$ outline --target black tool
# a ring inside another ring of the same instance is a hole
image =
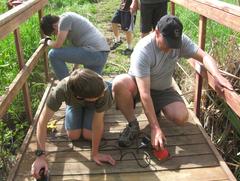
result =
[[[151,148],[151,140],[148,136],[144,136],[141,141],[140,145],[139,145],[138,149],[145,148]]]
[[[46,176],[45,173],[44,175],[45,169],[44,167],[40,169],[39,174],[41,177],[35,181],[50,181],[49,174],[48,172]]]

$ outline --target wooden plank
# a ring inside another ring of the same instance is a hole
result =
[[[47,157],[48,162],[72,162],[70,163],[77,162],[82,162],[91,161],[91,149],[80,150],[79,148],[74,146],[72,150],[62,151],[61,152],[62,148],[60,148],[54,151],[49,153]],[[176,157],[188,156],[201,155],[212,154],[211,150],[207,144],[194,144],[196,145],[168,146],[167,145],[167,149],[168,149],[171,156]],[[128,148],[122,149],[124,148],[111,147],[107,147],[102,149],[99,152],[112,155],[115,160],[120,161],[120,157],[121,155],[120,153],[132,152],[136,154],[136,158],[140,160],[144,158],[143,150],[148,151],[151,155],[152,151],[149,149],[143,149],[139,150],[139,154],[137,154],[137,149],[135,148]],[[27,152],[24,156],[23,158],[22,165],[31,165],[35,159],[36,157],[34,153],[35,152]],[[124,160],[135,160],[135,159],[132,154],[126,154],[128,155],[124,156]],[[71,146],[67,147],[71,149]],[[49,147],[47,149],[49,152]]]
[[[194,104],[194,111],[197,117],[200,118],[200,107],[202,91],[203,79],[198,73],[196,73],[195,77],[195,83],[196,87],[195,87]],[[207,18],[203,16],[200,15],[199,24],[199,31],[198,44],[200,48],[204,50],[205,48],[206,32],[206,28]]]
[[[166,136],[176,136],[193,135],[198,134],[200,133],[199,129],[197,129],[196,125],[188,124],[190,125],[188,125],[181,127],[163,127],[162,129]],[[117,139],[118,139],[119,135],[125,127],[124,125],[124,127],[112,130],[113,129],[108,130],[107,129],[105,133],[104,131],[104,135],[103,138],[108,140]],[[63,127],[62,128],[61,130],[58,130],[58,132],[53,134],[50,137],[49,135],[49,139],[56,137],[65,137],[66,135],[66,133]],[[141,133],[146,134],[150,133],[150,129],[148,125],[147,127],[143,127],[145,128],[141,130]]]
[[[68,162],[58,163],[54,162],[54,163],[49,162],[49,168],[51,172],[51,175],[67,175],[90,174],[97,174],[126,173],[145,172],[165,170],[175,170],[191,168],[196,168],[216,166],[220,164],[218,162],[215,157],[216,156],[210,155],[195,155],[193,156],[173,157],[169,160],[159,163],[158,161],[154,162],[152,161],[150,166],[146,168],[138,167],[138,166],[135,160],[127,160],[119,161],[114,167],[108,164],[100,166],[93,162],[73,162],[75,163]],[[18,175],[29,175],[29,171],[32,165],[23,165],[19,170]]]
[[[195,116],[193,112],[190,112],[192,117],[198,125],[199,128],[206,140],[212,150],[219,162],[221,166],[224,170],[228,176],[231,181],[236,181],[236,179],[231,171],[216,148],[207,134],[196,116]]]
[[[19,167],[21,164],[22,158],[26,151],[28,145],[33,133],[37,123],[37,121],[41,113],[48,95],[49,92],[51,88],[52,84],[48,84],[48,85],[45,91],[41,101],[36,112],[35,117],[34,115],[34,120],[33,125],[31,125],[24,139],[20,149],[17,155],[16,159],[17,161],[15,165],[11,170],[9,173],[8,179],[6,180],[11,181],[14,179],[14,178],[17,172]]]
[[[182,6],[192,11],[204,16],[230,28],[234,30],[239,32],[240,30],[240,7],[238,6],[233,5],[216,0],[210,0],[212,1],[206,0],[171,0],[171,2],[173,2]]]
[[[19,91],[22,87],[33,70],[37,64],[40,58],[44,51],[45,47],[44,45],[40,45],[34,53],[30,58],[24,67],[17,75],[13,81],[8,88],[7,93],[6,91],[5,95],[1,96],[0,103],[0,118],[3,117],[3,116],[11,103],[16,95],[17,95]]]
[[[198,43],[199,47],[203,50],[205,50],[206,33],[207,18],[204,16],[200,15],[199,24],[199,32]]]
[[[175,15],[175,3],[171,2],[170,3],[170,9],[171,15]]]
[[[168,136],[167,139],[167,144],[168,146],[177,145],[182,145],[195,144],[204,143],[206,142],[202,135],[200,134],[197,134],[193,135],[184,135],[178,136],[180,135],[174,136]],[[61,137],[51,137],[49,136],[46,141],[47,144],[55,144],[56,146],[61,143],[63,142],[63,145],[68,145],[72,142],[69,139]],[[36,146],[36,135],[33,135],[29,145],[29,151],[34,150],[34,149]],[[106,142],[107,141],[107,144],[112,145],[117,145],[117,138],[116,140],[105,140],[103,139],[101,143],[101,144],[105,144]],[[76,141],[75,144],[79,146],[77,147],[81,147],[85,146],[88,141],[80,140],[78,141]],[[91,142],[87,143],[90,144],[90,143]],[[142,135],[140,138],[141,139]]]
[[[0,16],[0,40],[7,36],[10,33],[14,31],[17,27],[28,19],[35,13],[44,7],[48,2],[48,0],[28,0],[28,1],[18,6],[13,8]]]
[[[110,117],[105,117],[104,124],[104,129],[105,131],[114,130],[121,130],[126,127],[126,126],[128,123],[125,119],[124,117],[119,115],[120,116],[116,116],[109,118]],[[161,119],[160,122],[161,128],[168,128],[173,127],[181,129],[183,126],[187,126],[191,125],[194,126],[194,124],[187,122],[182,126],[176,125],[174,122]],[[65,122],[64,118],[63,118],[58,121],[59,120],[55,118],[50,120],[53,121],[57,120],[56,125],[57,132],[64,132],[65,130],[64,122]],[[137,118],[139,118],[138,120],[140,128],[140,129],[144,129],[145,127],[149,125],[148,121],[146,121],[146,116],[144,115],[142,115]],[[115,120],[117,121],[114,121]]]
[[[167,129],[163,128],[162,130],[165,134],[165,136],[175,136],[180,135],[178,136],[187,135],[191,135],[198,134],[200,133],[199,129],[194,129],[193,125],[188,127],[182,127],[182,129],[177,129],[173,128],[171,129]],[[111,139],[117,139],[119,136],[120,132],[118,131],[116,132],[105,132],[103,137],[106,139],[110,140]],[[150,130],[141,130],[145,133],[150,133]]]
[[[30,94],[27,81],[23,85],[22,89],[24,98],[24,104],[25,110],[27,117],[27,118],[30,123],[30,125],[33,121],[32,108]],[[17,28],[14,32],[15,45],[18,59],[19,68],[20,70],[24,67],[25,63],[24,60],[24,56],[21,42],[20,33],[19,29]]]
[[[51,176],[50,179],[56,181],[70,181],[68,180],[75,181],[99,181],[103,180],[112,181],[157,181],[209,181],[226,181],[227,179],[225,174],[221,168],[219,167],[209,167],[207,168],[203,168],[185,169],[177,170],[161,171],[152,173],[146,172],[132,173],[124,174],[126,173],[118,174],[113,174],[91,175],[71,175],[55,176]],[[24,177],[25,176],[19,176],[17,177],[16,177],[15,181],[27,181],[32,180],[34,179],[28,176]]]
[[[15,17],[19,15],[28,9],[39,1],[41,0],[27,0],[29,1],[25,1],[21,4],[9,10],[2,14],[1,13],[0,20],[0,25],[3,25],[10,21]]]
[[[45,51],[43,55],[44,63],[45,78],[46,82],[49,82],[50,80],[49,73],[49,69],[48,54],[47,56],[48,49],[45,49]],[[44,15],[43,8],[38,11],[39,23],[40,23],[42,18]],[[44,38],[45,35],[44,34],[40,27],[41,26],[39,26],[41,37],[42,38]]]
[[[235,91],[231,91],[225,88],[223,88],[224,92],[223,93],[223,98],[225,101],[238,116],[240,116],[240,97]],[[208,84],[210,85],[212,89],[216,91],[216,87],[215,83],[214,78],[211,74],[207,72],[202,63],[199,62],[193,59],[189,59],[188,61],[191,65],[201,76],[206,78],[208,80]]]

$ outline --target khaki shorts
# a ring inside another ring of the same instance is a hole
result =
[[[163,90],[151,90],[151,95],[155,111],[156,114],[158,115],[163,108],[169,104],[175,102],[184,102],[182,98],[179,94],[173,87]],[[134,107],[137,102],[140,102],[140,98],[139,91],[136,96],[134,98]]]

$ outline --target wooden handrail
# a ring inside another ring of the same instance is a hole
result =
[[[233,5],[217,0],[210,0],[212,1],[206,0],[169,0],[172,2],[180,5],[198,14],[206,17],[215,21],[232,29],[239,32],[240,30],[240,7],[235,5]]]
[[[206,1],[208,0],[171,0],[171,12],[173,15],[175,7],[174,4],[178,4],[190,10],[199,14],[200,15],[199,24],[199,46],[203,49],[205,48],[206,28],[207,18],[211,19],[236,31],[240,32],[240,7],[226,3],[216,0]],[[207,71],[201,63],[192,59],[188,61],[191,62],[190,63],[196,71],[196,81],[195,96],[194,100],[195,104],[194,109],[195,114],[199,117],[200,113],[200,104],[202,85],[202,77],[207,78],[209,84],[215,91],[215,85],[213,76]],[[224,89],[224,97],[223,97],[225,101],[240,118],[240,96],[236,92],[228,90],[229,89]]]
[[[240,97],[236,92],[229,90],[225,88],[224,89],[223,98],[225,101],[238,116],[240,117]],[[194,68],[197,73],[198,74],[207,79],[208,83],[211,87],[212,89],[216,91],[216,85],[214,81],[214,77],[206,70],[203,64],[193,59],[189,59],[188,61]]]
[[[40,45],[33,55],[30,58],[26,64],[23,68],[17,75],[15,79],[13,81],[8,88],[7,92],[1,97],[0,104],[0,118],[3,117],[4,114],[15,97],[18,93],[19,91],[27,80],[27,79],[37,64],[40,58],[43,54],[45,49],[45,46],[44,45]]]
[[[36,66],[40,58],[44,54],[46,79],[48,79],[48,69],[47,65],[48,63],[44,45],[40,45],[33,55],[31,57],[25,65],[24,58],[24,51],[21,44],[21,39],[20,35],[19,26],[27,20],[37,12],[39,16],[39,21],[43,14],[43,8],[48,2],[48,0],[29,0],[15,7],[0,16],[0,40],[6,37],[10,33],[14,32],[15,43],[19,66],[20,71],[15,78],[8,88],[4,95],[0,97],[0,118],[2,118],[10,105],[13,101],[15,97],[22,88],[24,96],[24,102],[25,110],[28,120],[32,123],[33,119],[32,112],[30,96],[29,90],[27,84],[27,80],[32,71]]]
[[[12,32],[19,27],[19,25],[26,21],[28,19],[35,13],[44,7],[48,2],[48,0],[28,0],[22,4],[13,8],[0,16],[0,40],[7,36],[8,34]]]

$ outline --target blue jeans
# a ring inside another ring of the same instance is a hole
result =
[[[66,110],[65,123],[65,129],[68,130],[85,129],[92,130],[92,126],[93,116],[95,112],[95,108],[76,107],[71,106],[67,106]]]
[[[67,105],[66,111],[65,122],[65,129],[68,130],[85,129],[92,130],[92,123],[94,114],[96,109],[93,107],[84,107],[78,106],[80,107],[75,107]],[[109,91],[112,95],[112,83],[110,82],[106,82],[108,86]]]
[[[60,80],[68,76],[69,72],[67,67],[66,62],[71,63],[77,64],[81,64],[86,68],[90,69],[100,74],[101,74],[108,57],[108,52],[100,51],[91,51],[84,48],[78,47],[66,47],[62,48],[58,48],[52,49],[49,51],[48,56],[51,62],[52,67],[58,79]]]

